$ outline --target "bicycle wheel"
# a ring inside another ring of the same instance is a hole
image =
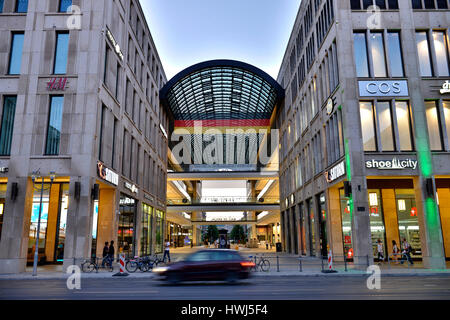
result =
[[[138,267],[138,263],[136,261],[130,260],[126,263],[125,267],[128,272],[132,273],[136,272],[136,271]]]
[[[91,265],[91,263],[86,261],[81,264],[81,268],[82,272],[87,273],[92,272],[93,269],[90,269]]]
[[[261,271],[266,272],[268,272],[270,269],[270,262],[267,260],[262,260],[262,262],[260,264]]]
[[[149,269],[148,263],[146,262],[142,262],[139,266],[140,271],[143,272],[147,272]]]

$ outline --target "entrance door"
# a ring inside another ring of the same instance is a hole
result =
[[[322,193],[319,197],[317,197],[318,202],[319,206],[319,212],[320,234],[320,241],[321,253],[322,257],[326,257],[328,254],[327,230],[326,227],[326,209],[325,198],[325,194]]]

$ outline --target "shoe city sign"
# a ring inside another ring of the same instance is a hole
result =
[[[441,90],[440,88],[440,93],[442,94],[446,94],[450,93],[450,82],[448,79],[443,85]]]
[[[107,168],[102,162],[98,161],[97,169],[99,177],[106,181],[111,183],[112,184],[117,186],[118,184],[119,178],[118,174]]]
[[[374,159],[366,161],[366,168],[370,169],[375,168],[379,170],[396,170],[411,169],[415,170],[417,167],[418,162],[419,161],[410,159],[400,160],[396,158],[391,159],[393,160],[376,160]]]

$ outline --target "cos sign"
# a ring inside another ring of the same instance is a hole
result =
[[[400,81],[359,81],[359,93],[361,97],[373,97],[396,96],[409,96],[409,93],[407,81],[402,80]]]

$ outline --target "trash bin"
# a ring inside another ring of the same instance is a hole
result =
[[[282,244],[283,243],[280,242],[276,243],[276,252],[282,252]]]

